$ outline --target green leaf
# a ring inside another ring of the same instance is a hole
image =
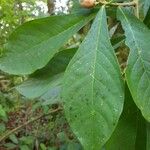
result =
[[[21,145],[20,148],[22,150],[29,150],[31,149],[27,146],[29,145]]]
[[[109,140],[106,145],[106,150],[133,150],[135,149],[135,145],[137,129],[137,114],[138,110],[135,104],[134,103],[129,90],[127,86],[126,85],[125,94],[125,100],[124,109],[120,119],[119,120],[118,124],[114,132]]]
[[[17,87],[16,88],[21,94],[30,99],[38,98],[39,97],[46,93],[49,89],[51,89],[56,86],[60,86],[59,85],[61,82],[63,75],[64,74],[58,74],[52,77],[46,78],[32,78],[24,82],[24,83]]]
[[[62,77],[60,80],[60,83],[56,84],[58,85],[53,86],[49,89],[48,90],[44,95],[42,95],[40,99],[43,100],[44,100],[43,105],[48,105],[60,102],[61,100],[60,93],[61,95],[62,85]]]
[[[118,23],[116,24],[112,27],[110,28],[109,33],[111,38],[112,38],[117,30],[119,24]]]
[[[150,0],[144,0],[144,1],[143,4],[144,2],[144,8],[143,6],[144,11],[144,15],[145,17],[150,7]],[[142,2],[143,0],[141,0]]]
[[[147,135],[146,130],[146,122],[144,118],[143,117],[139,111],[138,115],[137,124],[137,132],[135,146],[135,150],[146,150]]]
[[[19,143],[23,145],[30,145],[30,146],[34,144],[34,140],[35,140],[33,136],[24,136],[19,139],[20,142]]]
[[[81,7],[79,1],[75,0],[72,0],[73,5],[72,6],[71,10],[71,14],[85,14],[91,11],[91,9],[88,9]]]
[[[4,133],[6,129],[5,123],[0,123],[0,134]]]
[[[15,134],[11,134],[9,137],[9,138],[14,144],[18,144],[18,140]]]
[[[126,11],[120,8],[118,10],[118,18],[122,23],[122,25],[125,31],[126,39],[126,44],[130,49],[131,50],[129,56],[126,71],[126,79],[133,98],[137,106],[138,106],[142,113],[145,118],[149,121],[150,121],[150,71],[150,30],[139,20],[134,16],[130,14]]]
[[[3,145],[9,150],[10,150],[14,149],[18,146],[12,143],[7,143]]]
[[[123,44],[125,40],[125,36],[123,35],[118,35],[120,36],[116,36],[111,39],[111,44],[112,42],[113,47],[115,50],[121,46]]]
[[[146,16],[144,20],[145,25],[150,29],[150,7],[149,9]]]
[[[62,46],[66,43],[68,39],[87,23],[92,19],[94,18],[94,14],[90,14],[92,15],[83,15],[85,16],[79,15],[52,16],[45,18],[34,20],[26,23],[21,26],[17,29],[13,33],[10,37],[7,44],[6,45],[6,49],[4,55],[0,59],[0,69],[7,73],[19,75],[30,74],[39,69],[44,67],[59,49]]]
[[[44,145],[46,144],[41,143],[40,146],[41,150],[47,150],[46,146]]]
[[[0,105],[0,117],[6,117],[6,115],[7,117],[6,112],[1,104]]]
[[[34,74],[29,77],[29,79],[17,87],[16,88],[21,94],[30,99],[33,99],[39,97],[43,95],[43,99],[47,99],[51,97],[53,99],[55,95],[52,95],[53,93],[55,94],[55,89],[58,91],[62,80],[62,76],[63,76],[62,72],[64,72],[69,62],[75,53],[76,51],[76,49],[68,49],[66,50],[60,51],[47,65],[47,66],[42,69],[35,72]]]
[[[106,145],[106,149],[105,150],[141,150],[146,150],[146,141],[148,146],[148,125],[146,130],[146,122],[141,113],[138,109],[133,102],[132,96],[131,95],[127,86],[126,85],[125,98],[125,103],[124,110],[119,121],[115,131],[114,132],[109,140]],[[147,129],[147,134],[146,132]],[[146,139],[147,137],[147,141]],[[147,150],[149,150],[148,148]]]
[[[145,150],[149,150],[150,148],[150,124],[148,122],[147,125],[147,149]]]
[[[78,144],[80,143],[70,142],[69,142],[67,146],[67,150],[82,150],[80,145]]]
[[[119,118],[123,108],[124,90],[120,72],[118,64],[112,47],[110,42],[106,18],[105,7],[102,7],[98,13],[96,18],[87,36],[81,45],[79,49],[67,67],[64,79],[62,97],[64,104],[65,113],[69,123],[73,131],[76,135],[85,149],[86,150],[96,150],[101,148],[110,137],[117,124]]]

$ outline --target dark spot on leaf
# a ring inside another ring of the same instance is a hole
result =
[[[98,90],[95,95],[98,96],[99,94]]]
[[[88,98],[84,99],[88,102],[89,101]]]

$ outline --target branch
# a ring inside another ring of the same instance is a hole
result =
[[[11,135],[12,134],[16,132],[22,128],[23,128],[28,125],[42,118],[50,115],[54,113],[62,110],[62,108],[58,107],[58,108],[51,111],[47,114],[43,114],[26,122],[23,124],[7,132],[7,133],[0,137],[0,142],[1,142]]]
[[[125,6],[123,7],[128,6],[136,6],[138,4],[134,1],[130,2],[119,3],[115,2],[117,3],[112,3],[101,0],[98,0],[100,1],[96,3],[99,4],[105,5],[116,6]]]
[[[135,9],[135,14],[138,19],[139,17],[139,0],[134,0],[135,4],[136,2]]]
[[[108,2],[105,0],[98,0],[98,2],[96,2],[96,6],[98,4],[112,6],[116,6],[116,7],[120,6],[124,7],[129,6],[134,6],[135,11],[135,15],[138,19],[139,17],[139,0],[134,0],[131,2],[129,2],[117,3],[118,2],[114,3]]]

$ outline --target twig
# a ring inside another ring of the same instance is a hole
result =
[[[114,3],[108,2],[104,0],[98,0],[100,1],[96,2],[96,5],[99,4],[111,6],[116,6],[116,7],[120,6],[124,7],[129,6],[134,6],[135,11],[135,15],[138,19],[139,17],[139,0],[134,0],[131,2],[129,2],[117,3],[118,2]]]
[[[35,121],[36,121],[42,118],[50,115],[54,113],[62,110],[61,106],[60,108],[59,106],[58,108],[51,111],[47,114],[43,114],[26,122],[23,124],[9,131],[5,134],[0,137],[0,142],[1,142],[7,138],[8,137],[10,137],[8,136],[16,132],[22,128],[23,128],[28,125],[34,122]]]
[[[139,17],[139,1],[138,0],[134,0],[135,4],[136,2],[135,9],[135,14],[138,19]]]
[[[134,1],[130,2],[119,3],[115,2],[117,3],[112,3],[101,0],[98,0],[100,1],[96,3],[99,4],[105,5],[116,6],[125,6],[123,7],[128,6],[136,6],[138,4]]]

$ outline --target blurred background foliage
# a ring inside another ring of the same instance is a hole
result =
[[[34,19],[34,18],[43,17],[47,15],[47,7],[46,2],[45,0],[41,1],[31,0],[0,0],[0,46],[2,46],[6,41],[8,37],[15,28],[27,21]]]

